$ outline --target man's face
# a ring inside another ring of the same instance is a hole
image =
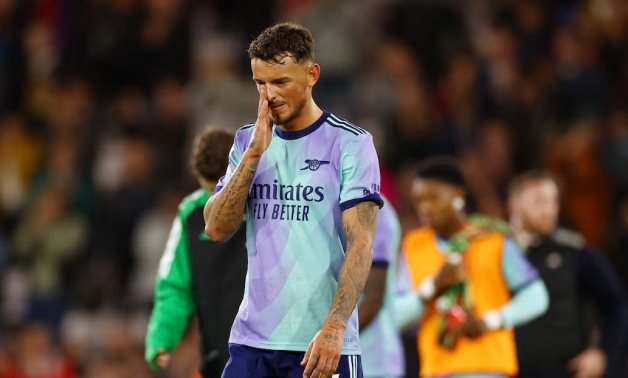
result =
[[[542,235],[546,235],[554,231],[557,224],[559,211],[559,193],[558,188],[553,180],[545,179],[527,182],[511,199],[510,204],[512,218],[518,220],[525,231]]]
[[[454,219],[457,219],[460,210],[456,210],[453,205],[453,201],[459,197],[464,198],[464,193],[462,189],[458,187],[438,180],[421,178],[416,178],[413,184],[412,194],[415,211],[420,220],[422,225],[431,227],[440,233],[447,233],[453,226]]]
[[[282,125],[288,124],[299,116],[306,103],[308,98],[311,97],[311,90],[318,77],[318,71],[312,68],[318,65],[306,63],[297,63],[292,57],[288,56],[278,63],[265,61],[258,59],[252,59],[251,63],[253,78],[257,85],[258,92],[267,91],[272,120],[275,124]]]

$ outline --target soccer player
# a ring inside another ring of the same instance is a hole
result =
[[[415,317],[421,317],[418,334],[421,377],[509,377],[517,374],[517,359],[514,340],[513,328],[538,316],[546,310],[548,303],[547,291],[537,272],[525,259],[516,243],[505,234],[501,223],[489,220],[467,217],[465,210],[466,186],[456,161],[445,158],[435,158],[426,162],[419,168],[412,191],[416,213],[425,226],[408,233],[402,242],[402,249],[416,293],[409,297],[414,300],[406,309],[415,311]]]
[[[178,345],[194,314],[198,314],[201,337],[201,374],[206,378],[219,376],[228,359],[228,341],[229,331],[237,310],[243,292],[246,268],[245,232],[243,225],[228,243],[220,244],[210,241],[204,232],[203,208],[228,164],[229,149],[234,137],[232,133],[218,129],[210,128],[196,136],[190,165],[201,187],[182,201],[175,219],[157,272],[155,298],[146,338],[145,358],[151,367],[156,370],[168,366],[173,349]]]
[[[624,347],[628,325],[628,305],[620,279],[604,255],[590,247],[581,235],[558,226],[559,204],[559,191],[557,183],[550,174],[540,171],[529,171],[512,180],[509,190],[510,222],[519,242],[524,246],[529,261],[537,268],[549,291],[550,307],[545,315],[516,330],[516,340],[521,370],[520,377],[548,378],[575,377],[626,377]],[[590,309],[592,303],[599,314],[593,323],[600,331],[599,341],[592,340]]]
[[[364,294],[358,309],[364,378],[402,378],[405,374],[405,365],[403,348],[393,313],[394,298],[397,294],[397,260],[400,248],[401,230],[397,214],[392,206],[388,203],[380,211],[374,243],[372,267],[365,287]]]
[[[337,116],[319,108],[312,98],[312,90],[319,77],[320,67],[314,62],[313,38],[308,30],[298,24],[284,23],[267,28],[250,45],[248,50],[253,76],[260,97],[256,123],[242,127],[237,133],[231,152],[228,170],[205,207],[206,232],[214,240],[227,240],[245,216],[247,225],[248,273],[244,297],[230,335],[230,358],[222,377],[328,377],[336,373],[343,377],[362,377],[356,304],[369,274],[378,210],[383,204],[379,194],[380,172],[372,138],[368,132]]]

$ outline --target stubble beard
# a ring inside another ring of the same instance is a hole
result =
[[[306,104],[306,99],[304,99],[300,102],[299,102],[296,108],[293,112],[283,119],[278,116],[277,117],[273,117],[273,120],[275,124],[284,126],[288,124],[298,117],[300,115],[304,108]]]

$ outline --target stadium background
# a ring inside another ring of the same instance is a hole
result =
[[[628,2],[620,0],[557,1],[465,0],[0,0],[0,360],[0,373],[9,359],[29,364],[72,361],[89,377],[151,377],[143,360],[143,340],[157,266],[178,201],[196,186],[188,170],[187,154],[193,134],[209,124],[235,129],[255,118],[257,99],[245,51],[252,37],[274,21],[297,20],[312,29],[323,74],[313,93],[318,104],[351,120],[374,134],[382,166],[382,189],[400,213],[405,230],[416,225],[407,193],[415,164],[428,156],[447,153],[461,158],[479,210],[494,216],[505,216],[504,191],[509,178],[527,168],[546,168],[559,176],[563,189],[563,223],[579,231],[608,255],[626,281],[628,266]],[[196,362],[197,342],[191,334],[177,353],[171,369],[159,377],[188,377]]]

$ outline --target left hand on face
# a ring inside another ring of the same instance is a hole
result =
[[[475,339],[481,336],[487,331],[487,327],[483,320],[480,318],[473,317],[469,317],[458,329],[459,335],[467,337],[473,339]]]
[[[337,319],[328,318],[319,331],[310,343],[303,359],[301,365],[305,367],[303,378],[308,378],[312,377],[317,378],[321,377],[324,378],[331,377],[335,372],[339,363],[342,350],[344,333],[346,326],[343,322]]]

